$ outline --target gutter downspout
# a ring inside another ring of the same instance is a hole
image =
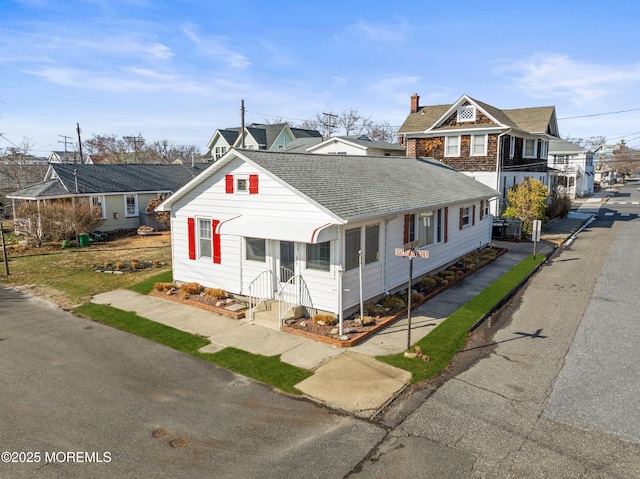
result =
[[[501,193],[498,199],[496,207],[496,212],[495,217],[500,213],[500,207],[502,199],[504,193],[500,190],[501,180],[500,176],[501,174],[501,141],[504,135],[511,133],[512,129],[511,128],[506,131],[498,135],[497,142],[497,157],[496,176],[497,174],[496,183],[497,181],[496,190]]]

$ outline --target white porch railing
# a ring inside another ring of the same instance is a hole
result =
[[[269,300],[274,299],[274,294],[275,276],[272,270],[265,270],[260,274],[250,283],[249,288],[250,321],[254,321],[254,314],[257,307]]]
[[[299,306],[308,308],[312,308],[313,306],[308,288],[304,280],[301,275],[294,275],[286,282],[281,284],[281,286],[277,294],[278,308],[279,327],[282,328],[283,324],[283,319],[288,312]]]

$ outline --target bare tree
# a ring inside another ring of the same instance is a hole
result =
[[[578,137],[572,137],[568,134],[564,139],[569,142],[586,149],[592,150],[605,143],[607,138],[604,136],[597,136],[584,138]]]
[[[149,149],[165,162],[170,163],[179,160],[184,163],[189,162],[194,158],[200,158],[202,154],[198,147],[194,145],[181,145],[171,144],[166,138],[155,142],[150,145]]]
[[[371,123],[368,128],[365,129],[365,133],[371,140],[376,141],[392,143],[398,143],[398,138],[396,133],[396,129],[387,121],[380,123]]]
[[[634,176],[640,171],[640,151],[627,146],[623,139],[616,149],[614,149],[614,154],[613,167],[616,172],[622,179]]]
[[[200,151],[195,145],[179,145],[170,143],[166,138],[148,145],[145,139],[139,134],[135,136],[125,136],[121,138],[114,134],[106,135],[98,135],[94,134],[92,139],[86,140],[85,144],[88,154],[98,157],[103,163],[170,163],[176,160],[189,161],[193,158],[202,156]]]
[[[334,114],[329,112],[321,113],[317,113],[311,118],[303,121],[300,125],[301,128],[314,129],[320,132],[326,138],[335,134],[340,135],[359,135],[364,134],[374,141],[384,141],[392,143],[398,142],[395,129],[386,121],[379,123],[373,121],[370,117],[366,117],[360,113],[357,109],[349,108],[338,114]]]
[[[23,188],[31,184],[38,182],[42,180],[47,169],[47,165],[28,153],[35,146],[26,136],[21,143],[6,149],[4,155],[0,156],[0,191],[11,191]]]

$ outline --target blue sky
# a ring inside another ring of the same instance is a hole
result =
[[[178,144],[193,144],[204,150],[215,129],[240,125],[240,101],[244,98],[248,123],[281,118],[294,122],[322,113],[355,109],[375,121],[400,126],[409,112],[410,94],[419,93],[421,105],[452,103],[464,94],[502,109],[555,105],[562,137],[606,136],[613,144],[624,138],[630,146],[640,147],[640,51],[635,33],[640,11],[640,2],[575,0],[523,2],[505,1],[397,1],[181,0],[3,0],[0,4],[0,134],[0,149],[29,140],[37,156],[63,149],[61,134],[76,139],[75,125],[79,122],[84,140],[95,134],[142,135],[149,142],[162,139]]]

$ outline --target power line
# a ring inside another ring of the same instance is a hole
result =
[[[640,108],[635,108],[633,109],[623,110],[610,112],[591,114],[570,117],[558,118],[558,121],[562,120],[566,120],[582,118],[593,117],[607,115],[617,114],[631,112],[636,111],[640,111]]]

